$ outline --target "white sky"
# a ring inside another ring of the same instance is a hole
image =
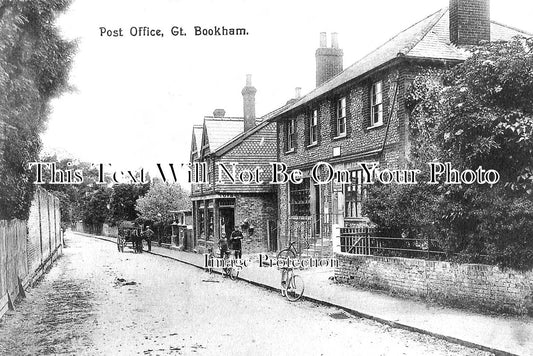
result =
[[[42,135],[45,148],[69,152],[77,158],[94,163],[111,163],[118,169],[136,169],[140,167],[153,171],[156,163],[185,163],[189,157],[192,124],[201,124],[203,116],[212,114],[214,108],[225,108],[227,116],[242,116],[242,89],[245,83],[245,75],[250,73],[256,89],[256,114],[260,116],[280,106],[294,95],[294,87],[301,86],[303,95],[313,89],[315,84],[315,51],[318,46],[320,32],[329,32],[339,32],[339,45],[344,51],[344,67],[348,66],[402,30],[448,4],[448,0],[385,0],[363,1],[346,0],[296,1],[282,0],[256,1],[234,0],[75,0],[69,11],[62,16],[59,23],[65,38],[79,40],[79,48],[70,76],[70,83],[78,89],[55,100],[47,131]],[[491,0],[492,19],[533,33],[533,2],[529,0]],[[192,28],[197,25],[204,27],[220,26],[248,28],[249,36],[235,37],[194,37]],[[131,37],[127,34],[131,26],[146,26],[163,30],[165,38],[149,38]],[[100,37],[99,26],[111,29],[123,28],[126,36],[117,38]],[[188,37],[172,37],[169,30],[174,25],[184,27]],[[186,179],[184,170],[182,180]]]

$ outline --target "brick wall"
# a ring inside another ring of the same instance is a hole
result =
[[[490,5],[489,0],[450,0],[450,41],[457,45],[477,45],[481,40],[490,41]]]
[[[325,97],[310,106],[310,108],[318,108],[319,121],[318,134],[318,145],[311,147],[306,147],[306,108],[302,108],[300,113],[295,113],[296,123],[296,150],[292,153],[285,153],[287,145],[286,119],[279,121],[279,132],[278,149],[280,153],[280,160],[291,167],[333,158],[333,147],[341,147],[341,157],[366,152],[380,148],[385,138],[390,109],[395,90],[396,79],[399,75],[401,90],[404,84],[401,70],[394,70],[375,75],[372,79],[357,83],[347,89],[329,97]],[[386,147],[396,149],[400,143],[406,122],[403,113],[403,97],[399,95],[392,114],[390,126],[386,139]],[[383,81],[383,118],[384,124],[376,128],[368,128],[370,113],[370,107],[369,100],[371,83],[379,80]],[[333,127],[332,122],[335,112],[333,103],[336,97],[347,96],[347,137],[334,140],[332,132]]]
[[[533,271],[521,272],[510,270],[504,270],[493,266],[473,264],[460,264],[438,261],[427,261],[415,259],[371,256],[360,256],[343,253],[338,253],[334,255],[339,261],[339,265],[335,271],[336,280],[345,283],[353,285],[373,288],[410,296],[425,297],[456,306],[473,306],[488,310],[508,312],[519,314],[533,314]]]
[[[267,251],[268,247],[268,241],[267,222],[277,220],[277,203],[275,194],[243,194],[236,197],[235,208],[235,224],[241,224],[247,218],[250,224],[254,226],[254,233],[250,235],[244,231],[244,238],[242,244],[243,253],[254,253]]]

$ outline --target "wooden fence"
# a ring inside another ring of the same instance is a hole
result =
[[[60,224],[59,199],[42,189],[38,188],[35,193],[28,221],[24,221],[15,219],[10,221],[0,220],[0,318],[9,308],[13,308],[13,302],[20,295],[24,295],[24,288],[35,281],[57,257],[61,252],[62,242]]]

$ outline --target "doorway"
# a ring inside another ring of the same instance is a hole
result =
[[[229,238],[234,230],[235,225],[234,218],[234,208],[222,208],[219,210],[220,214],[220,237],[225,236]]]

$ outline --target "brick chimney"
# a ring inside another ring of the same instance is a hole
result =
[[[450,19],[449,23],[450,41],[457,46],[477,45],[481,40],[490,41],[490,0],[450,0],[449,5],[449,13]]]
[[[225,116],[225,110],[223,109],[215,109],[213,112],[213,117],[217,118],[221,118]]]
[[[246,86],[242,90],[243,101],[244,121],[244,132],[254,127],[256,123],[255,108],[255,95],[257,91],[255,87],[252,86],[251,79],[251,74],[247,74],[246,79]]]
[[[320,46],[316,51],[316,86],[319,86],[338,74],[343,71],[343,50],[339,48],[338,41],[338,37],[337,33],[331,33],[331,47],[327,48],[327,37],[325,31],[320,34]]]

